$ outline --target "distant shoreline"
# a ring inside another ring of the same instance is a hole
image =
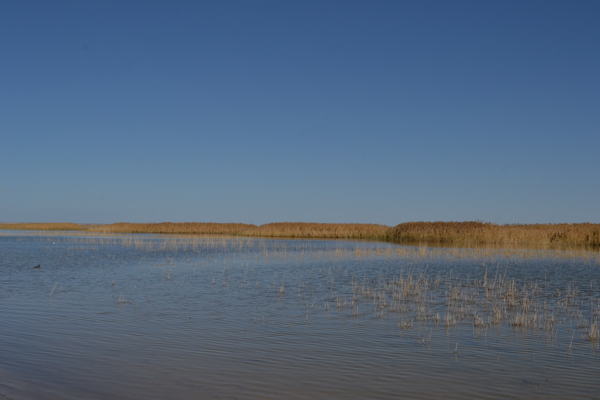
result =
[[[200,223],[196,222],[176,223],[167,222],[159,223],[118,223],[101,225],[96,224],[54,223],[0,223],[0,230],[76,231],[103,233],[143,233],[166,234],[201,234],[274,238],[339,239],[366,239],[390,242],[415,243],[434,243],[460,245],[489,244],[534,245],[579,245],[596,247],[600,246],[600,224],[585,223],[569,224],[520,224],[500,225],[492,223],[467,221],[465,222],[406,222],[392,227],[378,224],[284,222],[259,225],[236,223]]]

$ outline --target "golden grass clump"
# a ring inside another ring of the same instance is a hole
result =
[[[397,225],[390,230],[388,240],[400,242],[432,242],[462,244],[477,243],[514,244],[567,245],[600,246],[600,224],[585,223],[575,224],[525,224],[498,225],[493,223],[477,222],[409,222]]]

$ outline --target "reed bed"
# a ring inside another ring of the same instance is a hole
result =
[[[389,230],[388,226],[372,224],[338,224],[316,223],[272,223],[259,226],[249,224],[227,223],[173,223],[139,224],[121,223],[92,227],[87,230],[99,232],[132,233],[188,234],[218,234],[242,236],[257,237],[315,238],[328,238],[335,239],[339,238],[370,239],[384,238]]]
[[[551,246],[556,245],[571,245],[600,246],[600,224],[585,223],[575,224],[523,224],[501,225],[476,221],[478,222],[408,222],[397,225],[389,231],[388,240],[399,242],[424,242],[462,244],[534,244]]]
[[[198,223],[194,222],[178,223],[165,222],[161,223],[118,223],[88,227],[87,231],[107,233],[139,233],[162,234],[200,234],[217,235],[224,234],[229,235],[244,231],[255,227],[255,225],[236,223]]]
[[[98,233],[132,233],[218,235],[279,238],[342,239],[365,239],[403,243],[439,244],[468,246],[479,245],[513,245],[554,247],[567,246],[600,247],[600,224],[585,223],[575,224],[523,224],[501,225],[476,221],[474,222],[406,222],[393,227],[376,224],[351,224],[285,222],[257,225],[237,223],[197,223],[193,222],[177,223],[166,222],[158,223],[118,223],[102,225],[83,225],[71,223],[8,223],[0,224],[0,229],[13,230],[65,231],[74,231]]]
[[[0,223],[0,230],[28,230],[51,231],[83,231],[87,229],[86,226],[73,223]]]
[[[264,237],[277,237],[300,238],[328,238],[337,239],[342,238],[365,239],[384,239],[390,228],[384,225],[372,224],[361,224],[305,223],[297,222],[293,223],[285,222],[282,223],[272,223],[266,224],[246,230],[240,233],[247,236]]]
[[[105,233],[133,233],[168,234],[222,235],[256,237],[304,238],[337,239],[343,238],[354,239],[375,239],[384,240],[390,228],[384,225],[372,224],[349,224],[285,222],[264,224],[260,226],[250,224],[232,223],[196,223],[192,222],[180,223],[162,222],[164,223],[118,223],[102,225],[56,224],[33,223],[29,224],[1,224],[0,229],[15,230],[41,230],[45,231],[52,230],[75,231]]]

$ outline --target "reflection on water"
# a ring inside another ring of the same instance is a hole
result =
[[[0,238],[0,395],[15,399],[88,399],[238,398],[343,399],[438,398],[597,398],[600,391],[600,362],[598,324],[600,313],[600,260],[597,253],[577,250],[479,249],[429,248],[367,242],[228,238],[202,238],[138,235],[105,236],[40,235],[4,231]]]

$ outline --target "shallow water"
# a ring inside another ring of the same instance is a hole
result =
[[[551,398],[587,399],[600,398],[600,354],[597,340],[589,340],[600,313],[600,258],[597,253],[526,250],[431,249],[369,242],[341,241],[198,238],[142,235],[103,236],[38,234],[2,231],[0,237],[0,399],[158,399],[169,398],[302,399]]]

